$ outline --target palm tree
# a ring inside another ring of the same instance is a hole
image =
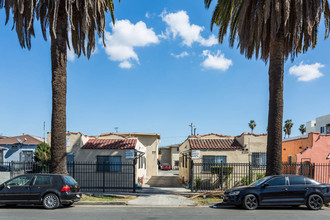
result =
[[[66,105],[67,83],[67,73],[66,69],[67,59],[67,46],[70,47],[68,33],[71,32],[71,37],[72,47],[75,53],[80,56],[82,51],[89,59],[95,47],[95,31],[97,31],[98,36],[104,39],[105,17],[106,12],[110,11],[114,23],[114,7],[113,0],[95,0],[91,1],[79,0],[41,0],[37,1],[33,0],[18,1],[10,0],[0,0],[0,5],[5,6],[6,12],[6,23],[9,19],[10,15],[10,11],[12,11],[13,17],[13,21],[21,47],[31,49],[31,35],[34,36],[34,17],[39,20],[44,39],[47,40],[47,30],[49,30],[51,41],[52,79],[52,112],[51,135],[51,167],[52,173],[67,173],[66,164]]]
[[[269,92],[270,96],[269,101],[268,124],[267,151],[267,164],[266,175],[273,175],[282,173],[282,158],[281,154],[282,138],[283,106],[283,80],[284,62],[290,54],[292,59],[302,52],[306,52],[310,46],[314,48],[317,42],[317,35],[318,27],[322,14],[324,15],[325,25],[325,37],[329,37],[330,17],[329,0],[253,0],[218,0],[215,7],[211,21],[211,31],[214,24],[219,26],[219,43],[223,43],[224,38],[229,28],[229,43],[232,48],[237,39],[241,54],[242,52],[249,60],[255,54],[256,58],[260,56],[262,60],[269,63]],[[209,8],[212,0],[204,0],[206,8]]]
[[[285,123],[284,127],[286,131],[285,131],[288,136],[289,138],[291,133],[291,128],[292,128],[294,124],[293,124],[291,119],[289,119],[285,121]]]
[[[285,140],[286,136],[288,133],[287,127],[284,126],[283,129],[285,136],[284,134],[284,138]]]
[[[299,132],[300,131],[303,136],[306,131],[306,128],[304,124],[301,124],[299,128]]]
[[[253,133],[253,131],[256,126],[256,124],[254,120],[250,120],[249,124],[248,124],[251,130],[251,133]]]

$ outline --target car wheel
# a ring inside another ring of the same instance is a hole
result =
[[[43,199],[43,206],[47,209],[54,209],[58,208],[60,203],[59,200],[58,196],[52,193],[48,193],[50,194],[46,194]]]
[[[244,197],[243,206],[245,209],[252,210],[256,209],[258,206],[258,201],[255,195],[251,194],[249,194]]]
[[[323,201],[322,197],[317,194],[313,194],[309,196],[307,202],[307,207],[312,210],[317,210],[321,209],[323,205]]]

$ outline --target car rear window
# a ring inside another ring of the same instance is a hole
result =
[[[63,176],[65,183],[65,184],[70,185],[75,185],[78,183],[70,176]]]

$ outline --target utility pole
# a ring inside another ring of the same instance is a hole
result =
[[[193,129],[195,126],[192,122],[191,124],[187,126],[191,127],[191,135],[193,135]]]
[[[44,123],[43,127],[44,135],[44,144],[46,142],[45,139],[45,120]]]

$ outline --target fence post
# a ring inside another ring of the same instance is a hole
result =
[[[221,191],[223,191],[223,178],[224,180],[223,175],[223,162],[221,159]]]
[[[194,190],[194,164],[192,158],[191,161],[191,175],[190,179],[191,185],[191,192],[195,191]]]
[[[249,176],[248,174],[249,178],[249,184],[253,183],[252,182],[252,168],[251,170],[252,166],[251,168],[251,162],[249,162]]]
[[[133,193],[137,192],[136,191],[136,185],[135,181],[136,175],[135,167],[136,163],[136,159],[134,157],[133,162],[133,182],[132,180],[133,186]]]
[[[75,161],[73,161],[72,164],[72,175],[74,179],[75,177]]]
[[[105,161],[103,161],[103,192],[105,192]],[[110,164],[109,166],[111,166]],[[110,167],[109,168],[110,170]]]

